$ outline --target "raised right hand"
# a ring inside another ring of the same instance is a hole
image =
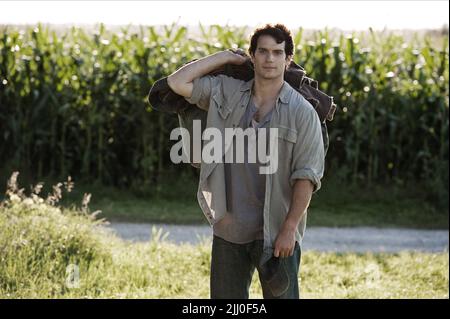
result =
[[[244,50],[240,49],[230,49],[226,52],[229,52],[229,63],[234,64],[240,65],[245,63],[246,61],[250,60],[250,57],[246,54]]]

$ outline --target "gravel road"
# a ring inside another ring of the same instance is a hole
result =
[[[443,252],[444,251],[448,252],[449,242],[449,234],[448,230],[425,230],[365,227],[349,228],[307,227],[303,243],[303,250],[311,250],[335,252],[397,252],[406,250],[411,251]],[[203,239],[211,240],[212,234],[212,229],[208,226],[176,225],[137,223],[126,223],[112,222],[107,227],[111,229],[120,237],[127,240],[138,241],[147,241],[151,239],[152,227],[161,228],[164,234],[168,232],[166,240],[177,243],[188,243],[193,244],[197,243]]]

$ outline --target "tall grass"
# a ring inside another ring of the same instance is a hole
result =
[[[154,81],[169,74],[185,62],[230,47],[248,47],[248,29],[220,26],[200,27],[200,34],[195,36],[182,26],[144,27],[132,32],[125,28],[118,32],[110,32],[102,25],[92,32],[75,27],[65,31],[57,31],[38,25],[32,28],[17,29],[6,26],[0,32],[0,160],[3,175],[17,169],[34,180],[50,176],[56,178],[69,175],[110,185],[155,190],[167,171],[194,173],[189,167],[174,167],[168,156],[171,144],[168,138],[170,130],[178,125],[177,117],[151,111],[145,98]],[[344,181],[359,184],[385,183],[400,186],[415,183],[429,191],[430,201],[440,203],[441,209],[448,205],[448,32],[431,37],[424,33],[413,33],[409,38],[386,31],[344,34],[325,30],[307,34],[300,29],[294,31],[296,50],[294,60],[305,67],[309,75],[319,80],[321,88],[334,97],[339,107],[334,122],[329,124],[330,148],[327,157],[327,174],[337,175]]]

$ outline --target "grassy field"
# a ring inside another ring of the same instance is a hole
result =
[[[206,241],[198,245],[175,245],[164,241],[164,235],[160,233],[147,243],[132,243],[123,241],[99,226],[102,221],[95,219],[89,211],[63,209],[46,203],[37,196],[24,198],[14,194],[0,204],[0,298],[209,298],[209,283],[210,243]],[[436,253],[403,252],[396,254],[341,254],[309,251],[302,256],[300,283],[302,298],[448,298],[449,262],[448,252]],[[255,272],[251,289],[251,298],[262,298],[261,289]]]

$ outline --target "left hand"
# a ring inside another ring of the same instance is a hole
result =
[[[287,257],[292,256],[294,251],[295,245],[295,230],[294,228],[283,225],[275,241],[274,254],[275,257],[279,257],[283,258]]]

